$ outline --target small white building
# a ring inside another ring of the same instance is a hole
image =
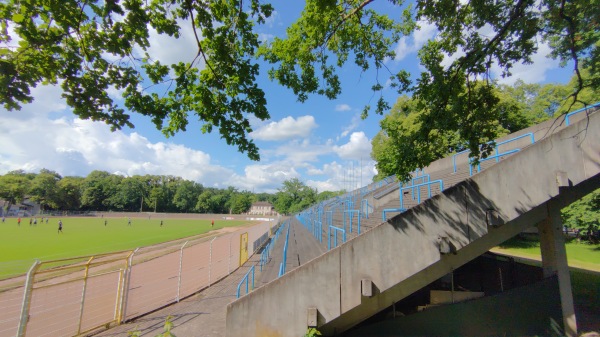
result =
[[[250,209],[248,213],[250,215],[277,215],[277,213],[274,209],[273,205],[271,203],[263,201],[259,201],[252,204]]]

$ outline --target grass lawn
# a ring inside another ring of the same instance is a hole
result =
[[[210,220],[182,219],[162,219],[164,226],[160,226],[161,219],[132,218],[132,225],[128,226],[128,218],[75,218],[67,217],[62,219],[63,225],[63,233],[58,233],[58,218],[50,218],[48,223],[39,223],[35,226],[30,226],[28,218],[22,220],[21,225],[17,226],[17,220],[13,218],[7,219],[5,223],[0,223],[0,279],[25,273],[35,260],[45,261],[132,249],[205,233],[211,230],[226,227],[239,226],[251,223],[244,220],[216,220],[212,229]],[[107,225],[103,225],[106,219]]]
[[[566,243],[566,249],[569,266],[592,270],[600,272],[600,244],[596,244],[578,243],[574,240]],[[511,255],[539,260],[541,259],[540,244],[538,240],[527,240],[516,237],[509,240],[492,250],[499,254],[506,253]]]
[[[572,289],[576,312],[578,316],[578,324],[581,331],[595,331],[600,329],[600,323],[598,314],[600,310],[600,244],[595,245],[571,241],[566,244],[567,258],[570,269]],[[516,237],[509,240],[498,247],[492,249],[492,252],[530,259],[528,263],[535,265],[541,266],[541,254],[538,240],[527,240]]]

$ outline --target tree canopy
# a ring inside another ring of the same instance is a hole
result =
[[[598,240],[598,233],[594,239],[593,233],[600,231],[600,189],[597,189],[576,202],[561,210],[561,215],[563,223],[566,227],[577,229],[581,232],[583,237],[587,237],[588,240],[593,241]]]
[[[423,116],[428,114],[429,110],[424,110],[419,98],[404,96],[398,98],[391,110],[380,122],[381,130],[373,139],[371,156],[377,163],[378,174],[373,179],[378,180],[394,175],[401,180],[408,179],[415,168],[421,168],[438,159],[469,148],[469,137],[454,127],[445,127],[439,124],[435,127],[423,127]],[[565,113],[570,108],[564,104],[564,99],[577,83],[575,75],[571,82],[564,85],[556,84],[528,84],[518,81],[513,85],[498,85],[490,86],[491,93],[497,100],[494,106],[485,110],[486,116],[484,120],[469,120],[470,116],[464,116],[464,122],[471,123],[477,127],[477,135],[473,137],[482,139],[482,150],[494,148],[493,140],[504,135],[509,134]],[[578,95],[590,101],[600,102],[600,91],[585,87]],[[481,154],[484,158],[486,153]]]
[[[509,76],[513,64],[530,61],[542,41],[549,44],[554,58],[573,64],[575,84],[562,98],[571,97],[570,103],[590,104],[579,94],[584,88],[600,88],[600,45],[599,40],[600,4],[598,0],[567,1],[550,0],[466,1],[450,0],[432,1],[418,0],[410,4],[397,0],[390,0],[385,4],[401,9],[403,14],[392,17],[372,0],[307,0],[299,18],[287,28],[287,37],[261,42],[256,30],[277,8],[260,0],[155,0],[151,1],[133,0],[8,0],[0,3],[0,89],[0,101],[9,111],[33,100],[30,88],[42,84],[60,84],[68,105],[78,117],[106,122],[114,129],[131,126],[130,115],[135,112],[146,116],[167,136],[185,130],[192,114],[203,123],[202,133],[217,128],[223,138],[253,159],[259,159],[258,149],[248,135],[252,130],[249,121],[253,116],[262,120],[269,118],[264,93],[258,82],[261,61],[270,64],[269,78],[289,88],[304,102],[312,93],[335,99],[344,88],[337,73],[351,61],[362,70],[375,69],[372,88],[376,101],[375,107],[365,106],[363,116],[372,111],[383,113],[392,107],[382,94],[387,84],[399,94],[409,94],[416,99],[420,113],[416,121],[423,136],[437,130],[455,130],[476,157],[479,153],[479,144],[488,139],[497,122],[489,112],[500,102],[493,89],[492,67],[499,68],[503,76]],[[405,70],[390,72],[385,61],[395,56],[394,48],[401,38],[414,32],[420,23],[434,23],[438,35],[422,47],[418,54],[424,70],[419,74],[410,74]],[[164,65],[149,53],[149,31],[178,38],[185,27],[194,31],[196,57],[188,61]],[[116,90],[122,94],[123,104],[109,93]],[[18,44],[7,44],[13,38]],[[584,69],[590,76],[581,76]]]

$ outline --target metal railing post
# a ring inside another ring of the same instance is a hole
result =
[[[126,273],[126,278],[125,282],[123,286],[124,290],[122,298],[121,312],[119,322],[119,324],[125,319],[126,315],[126,310],[128,301],[129,287],[131,278],[132,262],[133,258],[135,254],[140,248],[138,247],[131,253],[128,259],[128,267]]]
[[[25,336],[26,329],[29,316],[30,305],[33,288],[34,276],[41,264],[39,260],[36,260],[27,273],[21,310],[20,316],[20,320],[17,333],[17,337],[21,337]]]
[[[189,241],[186,241],[182,246],[180,249],[180,259],[178,276],[178,280],[177,295],[176,302],[179,302],[180,300],[180,293],[182,274],[182,267],[183,255],[183,251],[184,247],[188,244]]]
[[[78,322],[78,326],[77,335],[81,334],[81,329],[83,314],[85,299],[86,292],[87,288],[87,281],[89,273],[89,266],[91,262],[94,258],[94,256],[92,256],[87,262],[85,266],[84,278],[83,279],[84,282],[81,296],[80,307],[79,317]]]
[[[209,262],[209,270],[208,285],[209,287],[211,286],[211,282],[212,264],[212,245],[214,241],[217,237],[216,236],[210,241],[210,245]]]

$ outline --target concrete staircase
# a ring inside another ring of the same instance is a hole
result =
[[[232,303],[227,308],[227,336],[302,336],[309,326],[315,326],[326,335],[335,335],[348,329],[480,255],[529,227],[555,217],[560,208],[578,199],[600,186],[600,114],[596,113],[583,120],[553,129],[549,122],[520,132],[546,136],[498,163],[486,161],[481,172],[470,177],[466,159],[448,157],[434,163],[423,171],[433,179],[444,179],[444,191],[432,190],[432,197],[416,205],[411,191],[402,197],[408,210],[384,222],[380,214],[384,208],[399,208],[399,193],[390,192],[376,200],[375,195],[385,187],[380,187],[364,196],[374,207],[368,218],[361,222],[361,234],[347,231],[346,242]],[[339,210],[333,214],[334,226],[343,226],[343,215]],[[310,220],[307,226],[311,230],[318,212],[304,214]],[[323,224],[321,245],[327,244],[326,220]],[[323,205],[323,213],[339,204]],[[458,170],[453,171],[456,158]]]

